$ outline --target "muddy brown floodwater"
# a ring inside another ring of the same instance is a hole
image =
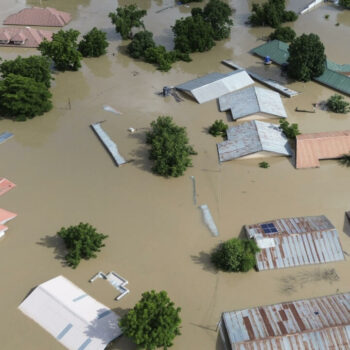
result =
[[[49,6],[73,13],[73,21],[65,28],[76,28],[85,34],[93,25],[107,31],[110,44],[107,56],[95,59],[84,59],[80,72],[57,73],[52,89],[54,109],[45,115],[22,123],[0,120],[0,131],[12,131],[16,136],[0,146],[0,175],[16,183],[17,187],[0,198],[0,207],[16,212],[19,216],[9,224],[9,230],[0,243],[0,338],[2,350],[64,349],[57,341],[18,310],[18,306],[33,287],[61,273],[101,302],[123,314],[138,301],[142,292],[151,289],[168,291],[169,295],[182,309],[182,335],[175,339],[173,350],[195,349],[210,350],[223,348],[216,331],[221,312],[290,300],[320,296],[350,290],[349,261],[331,264],[257,273],[235,274],[216,272],[209,263],[208,253],[220,242],[239,235],[243,225],[276,218],[325,214],[337,227],[344,250],[350,253],[350,239],[346,232],[344,212],[350,209],[350,170],[341,166],[335,161],[322,161],[319,169],[296,170],[287,158],[270,158],[270,169],[258,168],[258,159],[230,161],[219,166],[215,140],[205,130],[216,119],[228,120],[225,114],[219,112],[215,101],[200,105],[188,99],[178,104],[172,97],[162,98],[156,94],[166,85],[175,85],[213,71],[226,72],[231,71],[219,62],[223,59],[231,59],[243,66],[283,81],[276,66],[264,67],[260,59],[251,55],[248,51],[262,43],[261,38],[271,33],[269,28],[252,28],[245,26],[251,2],[242,0],[230,1],[231,6],[236,9],[231,39],[218,43],[210,52],[192,55],[192,63],[177,63],[169,73],[161,73],[151,65],[131,59],[124,54],[126,43],[115,33],[107,15],[117,7],[117,2],[109,0],[2,0],[0,4],[0,21],[27,5]],[[165,179],[151,174],[145,143],[145,133],[151,121],[160,115],[171,115],[179,125],[187,126],[190,140],[199,154],[193,158],[193,164],[180,179]],[[325,5],[299,18],[292,26],[298,34],[313,32],[318,34],[325,45],[327,56],[339,63],[350,63],[350,11],[341,11],[331,6]],[[313,82],[289,84],[291,88],[300,91],[300,95],[292,99],[283,98],[291,122],[297,122],[303,132],[312,132],[350,129],[350,117],[317,110],[316,114],[294,113],[295,107],[310,109],[312,104],[326,99],[335,92]],[[61,227],[76,224],[81,221],[90,223],[109,236],[105,247],[96,259],[82,262],[75,271],[64,265],[62,244],[55,235]],[[171,26],[176,19],[189,14],[190,8],[176,6],[158,13],[163,8],[175,5],[173,0],[138,0],[138,4],[149,11],[144,25],[153,32],[156,42],[172,48]],[[117,168],[90,128],[90,123],[106,119],[103,127],[118,144],[121,154],[133,162]],[[131,293],[118,302],[114,301],[114,289],[104,283],[88,284],[89,279],[96,271],[117,271],[128,280]],[[197,205],[208,204],[220,234],[214,238],[202,221],[201,212],[193,203],[191,175],[195,177],[197,188]],[[0,57],[9,59],[19,55],[37,54],[37,50],[0,48]],[[130,341],[122,337],[110,349],[136,349]],[[294,288],[285,288],[286,281],[298,281],[299,276],[309,276],[310,283],[303,283]],[[334,268],[339,279],[329,280],[320,278],[326,269]],[[103,105],[109,105],[122,112],[119,116],[103,110]],[[122,6],[136,1],[120,0]],[[137,130],[134,134],[127,133],[130,126]]]

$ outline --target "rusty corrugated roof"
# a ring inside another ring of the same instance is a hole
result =
[[[259,271],[263,270],[274,269],[321,263],[344,260],[344,256],[338,234],[337,230],[325,216],[313,216],[309,217],[290,218],[273,220],[266,222],[245,226],[248,237],[255,240],[262,250],[256,254],[257,264],[257,268]]]
[[[222,318],[232,349],[237,350],[315,350],[345,350],[350,349],[350,293],[335,295],[278,304],[242,310],[223,313]]]
[[[0,38],[3,36],[7,38],[10,37],[9,42],[5,43],[0,43],[0,46],[23,47],[26,48],[33,48],[38,47],[41,42],[45,39],[49,41],[52,39],[52,32],[30,28],[5,27],[7,28],[0,28]],[[14,44],[13,41],[24,41],[24,44]]]
[[[350,152],[350,129],[345,131],[328,132],[305,134],[296,136],[296,168],[303,168],[320,167],[319,159],[333,159],[340,158],[342,155]]]
[[[8,16],[3,23],[6,25],[18,25],[41,26],[45,26],[62,27],[68,23],[71,19],[70,14],[65,12],[59,11],[53,8],[47,8],[34,7],[30,8],[26,8],[22,10],[15,14]]]

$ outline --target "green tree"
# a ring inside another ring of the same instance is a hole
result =
[[[197,15],[179,19],[176,21],[175,26],[172,27],[175,37],[174,41],[175,45],[175,49],[181,52],[185,53],[198,52],[202,52],[210,50],[215,44],[213,37],[213,29],[210,23],[205,21],[201,15]]]
[[[81,66],[81,54],[78,49],[77,39],[80,33],[76,30],[71,29],[66,31],[60,30],[52,35],[52,41],[45,40],[41,42],[38,48],[43,56],[51,58],[53,61],[57,70],[62,71],[70,70],[77,71]]]
[[[4,117],[11,118],[17,121],[23,121],[42,114],[48,111],[53,107],[50,99],[52,96],[48,90],[44,83],[38,82],[31,78],[21,76],[10,73],[4,79],[0,80],[0,115]]]
[[[339,160],[340,164],[341,164],[347,167],[350,167],[350,153],[348,154],[344,154]]]
[[[181,320],[179,315],[181,310],[178,306],[177,309],[174,304],[169,298],[166,292],[162,291],[158,293],[153,290],[152,291],[143,293],[140,301],[121,319],[119,324],[125,336],[129,337],[136,344],[141,348],[148,350],[153,350],[161,347],[165,350],[172,346],[174,338],[180,334],[180,328]]]
[[[350,0],[340,0],[339,4],[344,7],[350,9]]]
[[[76,268],[80,262],[81,259],[85,259],[96,258],[96,252],[99,252],[102,247],[104,247],[103,240],[107,238],[108,236],[97,232],[95,228],[89,224],[85,223],[80,223],[79,225],[73,226],[66,228],[63,227],[57,234],[64,240],[68,253],[65,258],[69,266]]]
[[[145,51],[150,48],[154,48],[156,46],[154,41],[153,38],[153,33],[152,33],[148,31],[142,31],[137,33],[136,33],[132,40],[127,47],[127,51],[131,57],[136,58],[136,59],[143,58],[145,54]]]
[[[288,67],[287,70],[289,76],[297,80],[306,82],[323,74],[326,66],[326,56],[324,52],[324,47],[317,34],[303,34],[292,42],[289,47]]]
[[[13,74],[22,76],[34,79],[36,82],[40,82],[44,84],[49,88],[52,80],[50,68],[50,62],[48,58],[40,56],[30,56],[27,58],[23,58],[20,56],[13,60],[6,60],[0,64],[0,72],[5,79],[9,74]]]
[[[224,271],[231,272],[246,272],[253,268],[256,264],[256,253],[260,251],[255,241],[250,239],[244,239],[234,238],[220,244],[212,253],[211,256],[211,260],[215,267]]]
[[[338,94],[334,94],[328,99],[326,105],[330,111],[337,113],[341,113],[345,114],[349,112],[350,112],[350,104],[344,100],[344,97]]]
[[[232,10],[228,4],[220,0],[209,0],[208,4],[204,7],[203,12],[203,17],[205,21],[211,24],[213,31],[213,40],[221,40],[229,37],[231,28],[234,22],[230,18],[232,15]]]
[[[106,53],[106,48],[108,47],[108,43],[106,39],[106,33],[94,27],[93,29],[89,31],[86,35],[83,36],[83,40],[79,41],[78,49],[81,53],[83,57],[98,57]]]
[[[295,31],[292,28],[288,27],[279,27],[275,29],[275,31],[270,34],[269,37],[270,40],[277,40],[282,41],[287,43],[291,42],[295,39],[296,35]]]
[[[298,126],[299,125],[295,123],[291,124],[286,120],[284,119],[279,119],[280,127],[288,139],[295,139],[297,135],[301,134],[300,133]]]
[[[177,126],[169,116],[161,116],[156,120],[151,123],[152,130],[146,134],[147,137],[146,142],[151,145],[149,157],[153,162],[153,172],[166,177],[177,177],[183,175],[183,174],[187,167],[192,166],[190,155],[196,154],[193,148],[187,143],[189,142],[185,128]]]
[[[228,128],[228,125],[226,124],[221,120],[215,120],[215,121],[210,127],[208,131],[211,135],[215,136],[215,137],[220,135],[224,137],[226,136],[226,132]]]
[[[204,0],[181,0],[181,3],[184,4],[195,2],[201,2]]]
[[[114,12],[109,13],[109,18],[110,16],[112,22],[115,26],[116,32],[121,34],[123,40],[126,40],[132,37],[132,27],[140,28],[138,27],[144,27],[143,21],[140,19],[147,14],[147,11],[139,9],[136,5],[132,4],[124,7],[118,7],[115,14]]]

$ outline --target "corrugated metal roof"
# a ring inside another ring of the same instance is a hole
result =
[[[11,15],[6,18],[3,23],[6,25],[19,25],[40,26],[47,27],[45,26],[62,27],[68,23],[72,19],[69,13],[56,10],[56,9],[48,7],[48,8],[33,7],[23,9],[17,13]]]
[[[223,313],[222,318],[233,350],[346,350],[350,348],[350,293],[340,294],[277,304]]]
[[[262,270],[282,268],[344,260],[344,257],[337,230],[325,216],[312,216],[310,217],[303,217],[279,219],[252,225],[245,226],[246,232],[249,238],[254,239],[261,248],[260,252],[256,254],[257,264],[257,270]],[[264,246],[265,239],[269,241],[269,244],[265,249]],[[274,242],[270,242],[272,238]]]
[[[21,311],[40,325],[53,336],[63,345],[67,348],[73,350],[101,350],[105,349],[109,342],[122,334],[118,324],[120,318],[111,310],[88,295],[63,276],[59,276],[41,284],[23,301],[19,307]]]
[[[222,111],[231,110],[232,117],[234,120],[258,113],[268,114],[275,117],[282,118],[287,118],[287,114],[284,108],[280,95],[276,92],[266,89],[258,87],[251,87],[219,97],[219,102],[220,110]]]
[[[0,46],[6,46],[26,48],[33,48],[38,47],[41,42],[45,39],[51,42],[52,38],[52,32],[30,28],[5,27],[7,28],[0,28],[0,37],[3,32],[5,36],[10,37],[10,43],[0,43]],[[12,40],[16,40],[19,34],[20,36],[20,40],[24,40],[23,44],[17,45],[12,43]]]
[[[316,81],[332,88],[348,95],[350,95],[350,77],[340,73],[350,72],[350,65],[346,64],[340,65],[331,61],[327,59],[326,62],[326,68],[324,72],[321,76],[313,79]],[[287,62],[289,55],[288,49],[289,45],[286,43],[277,40],[273,40],[266,43],[252,50],[253,53],[259,56],[263,57],[270,56],[271,60],[276,63],[281,65]]]
[[[195,98],[198,103],[203,103],[217,98],[228,93],[232,92],[250,85],[254,84],[254,82],[250,77],[245,70],[236,70],[238,71],[231,72],[227,74],[217,73],[212,73],[207,75],[176,86],[176,88],[189,94]]]
[[[333,159],[340,158],[342,155],[350,152],[350,130],[345,131],[315,133],[298,135],[296,139],[296,168],[304,168],[319,167],[320,165],[319,160],[324,159]]]
[[[277,125],[269,123],[254,120],[229,128],[227,131],[227,136],[228,140],[221,143],[217,144],[219,157],[219,161],[227,161],[259,152],[264,151],[290,156],[291,155],[291,151],[288,140],[281,130]]]

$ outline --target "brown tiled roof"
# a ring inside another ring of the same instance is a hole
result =
[[[4,194],[16,186],[16,185],[7,179],[5,178],[0,178],[0,196]]]
[[[65,12],[59,11],[53,8],[45,8],[34,7],[30,8],[26,8],[15,14],[11,15],[5,19],[4,24],[7,25],[19,25],[42,26],[47,26],[62,27],[68,23],[71,19],[71,15]]]
[[[296,160],[296,168],[303,168],[320,167],[319,159],[333,159],[340,158],[342,155],[350,152],[350,130],[345,131],[328,132],[297,135],[296,152],[297,153]]]
[[[33,48],[38,47],[41,42],[46,38],[49,42],[52,38],[52,32],[30,28],[22,28],[9,27],[5,28],[0,28],[0,41],[2,37],[10,37],[10,42],[5,44],[0,44],[0,46],[11,46],[18,47]],[[12,44],[13,39],[15,41],[24,41],[24,43],[19,45]]]
[[[7,31],[4,31],[0,32],[0,41],[9,41],[11,37],[10,36],[8,32]]]

